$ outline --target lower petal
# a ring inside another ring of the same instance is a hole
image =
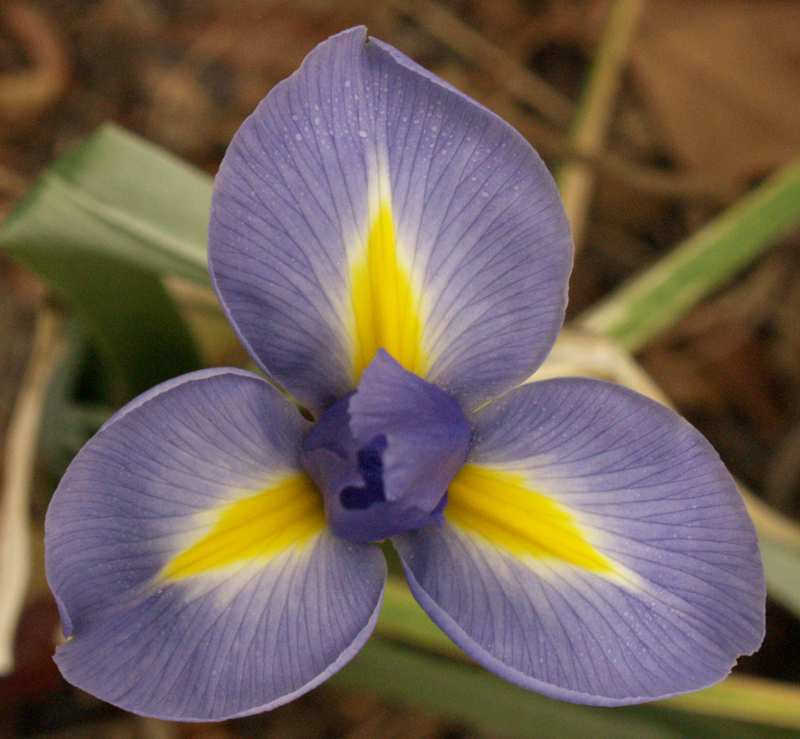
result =
[[[178,720],[216,720],[258,712],[285,703],[323,681],[347,662],[366,641],[376,622],[385,580],[385,563],[378,548],[344,542],[331,535],[325,524],[320,495],[298,466],[299,447],[308,425],[281,394],[257,376],[234,370],[211,370],[173,380],[134,401],[108,422],[73,461],[57,490],[47,516],[47,574],[61,611],[67,642],[57,650],[56,661],[68,681],[109,702],[136,713]]]
[[[739,655],[754,652],[763,639],[765,588],[755,533],[732,479],[707,441],[688,424],[666,408],[620,386],[576,377],[525,385],[479,411],[474,420],[474,443],[468,463],[450,485],[445,527],[408,533],[395,538],[413,593],[431,616],[468,654],[509,681],[553,697],[596,705],[617,705],[642,702],[698,690],[725,678]]]

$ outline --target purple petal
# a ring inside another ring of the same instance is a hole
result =
[[[138,398],[110,420],[76,457],[57,489],[46,518],[47,575],[61,612],[67,642],[57,650],[56,661],[68,681],[105,700],[136,713],[179,720],[217,720],[273,708],[314,687],[346,663],[366,641],[377,618],[385,577],[385,564],[378,548],[352,544],[333,537],[325,526],[321,497],[298,466],[299,444],[309,425],[280,393],[259,377],[239,370],[208,370],[173,380]]]
[[[356,28],[329,39],[314,50],[295,74],[275,87],[234,137],[216,180],[210,227],[210,264],[217,291],[232,323],[258,365],[318,414],[352,389],[379,348],[387,349],[405,368],[444,388],[468,409],[527,378],[547,354],[563,321],[571,253],[570,231],[552,179],[536,153],[508,124],[386,45],[366,38],[364,28]]]
[[[355,542],[380,540],[403,531],[442,523],[442,510],[448,485],[465,460],[471,435],[471,428],[457,402],[441,390],[402,368],[387,352],[380,350],[363,373],[357,391],[345,397],[326,412],[305,439],[302,457],[304,467],[323,493],[328,521],[333,533]]]
[[[524,385],[475,414],[474,442],[468,463],[450,485],[445,527],[401,535],[395,539],[414,594],[435,621],[470,655],[503,678],[553,697],[599,706],[635,703],[698,690],[724,679],[739,656],[755,651],[764,636],[765,585],[754,529],[733,481],[706,439],[667,408],[617,385],[578,377]]]

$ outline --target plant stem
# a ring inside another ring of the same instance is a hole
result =
[[[601,155],[612,119],[625,65],[628,59],[630,43],[637,28],[644,4],[643,0],[615,0],[608,12],[601,37],[573,121],[569,138],[576,151],[587,158]],[[592,169],[587,163],[574,160],[560,166],[555,176],[572,229],[576,249],[580,248],[584,240],[596,177]]]

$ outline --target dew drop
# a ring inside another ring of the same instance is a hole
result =
[[[296,135],[295,133],[295,139],[298,141],[302,141],[302,137],[303,138],[301,134],[297,133]]]
[[[367,138],[368,136],[368,134],[366,130],[361,129],[360,131],[359,129],[358,135],[362,138]]]

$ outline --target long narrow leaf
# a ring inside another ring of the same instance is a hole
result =
[[[550,699],[509,684],[480,668],[416,650],[377,637],[372,639],[352,662],[333,678],[334,684],[373,690],[405,702],[433,710],[456,721],[468,722],[482,730],[511,739],[597,739],[756,739],[800,739],[800,731],[691,714],[656,705],[609,709],[581,706]]]
[[[122,402],[165,379],[200,367],[200,359],[192,336],[158,275],[175,274],[207,285],[209,277],[205,262],[205,234],[211,188],[210,179],[154,146],[109,125],[55,162],[0,229],[0,246],[46,280],[86,324],[103,359],[108,383],[106,395],[115,402]]]
[[[800,226],[800,159],[775,174],[729,209],[701,229],[646,272],[627,283],[584,313],[577,321],[583,327],[610,337],[630,351],[636,351],[677,321],[700,300],[750,264],[757,256],[783,236]]]
[[[793,728],[800,732],[800,687],[734,675],[718,685],[693,694],[663,701],[653,705],[674,710],[724,719],[748,721],[772,726]],[[470,659],[431,621],[414,599],[404,581],[391,577],[387,585],[384,604],[375,633],[386,640],[413,645],[432,653],[455,658],[463,664],[472,664]],[[539,701],[551,702],[538,696],[529,699],[535,704]],[[521,696],[532,695],[521,690]]]
[[[206,240],[213,179],[165,150],[112,124],[106,124],[90,137],[58,159],[41,177],[36,186],[3,226],[0,245],[11,247],[27,245],[33,232],[40,241],[72,248],[81,248],[165,275],[180,276],[206,285],[210,284],[207,262]]]

